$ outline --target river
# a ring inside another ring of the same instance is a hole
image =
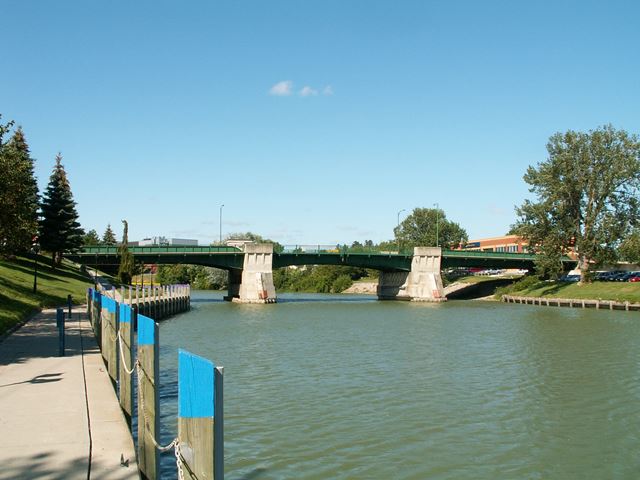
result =
[[[599,479],[640,479],[640,320],[637,313],[526,306],[477,301],[451,301],[445,304],[381,302],[370,296],[282,294],[277,305],[240,305],[223,302],[221,293],[193,292],[191,311],[160,322],[162,440],[169,441],[175,436],[177,407],[177,348],[185,348],[225,367],[225,470],[227,479]],[[170,454],[163,459],[163,478],[175,478],[175,465]]]

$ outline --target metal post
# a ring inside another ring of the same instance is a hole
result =
[[[34,276],[33,289],[33,293],[36,293],[37,291],[37,274],[38,260],[37,251],[34,256],[35,263],[34,266]]]
[[[397,212],[397,226],[396,231],[397,229],[399,233],[399,223],[400,214],[405,211],[407,210],[405,209],[401,209],[401,210]],[[400,253],[400,240],[398,235],[396,234],[398,249],[398,253]]]
[[[436,247],[440,246],[439,245],[439,205],[438,203],[434,203],[434,205],[436,208]]]
[[[72,315],[72,297],[70,294],[67,297],[68,313],[68,317],[71,321]]]
[[[56,308],[56,322],[58,330],[59,338],[59,356],[65,356],[65,333],[64,328],[65,330],[64,310],[61,308]]]
[[[215,407],[214,412],[214,480],[224,480],[224,404],[223,385],[224,367],[215,367],[214,388],[214,403]]]
[[[222,245],[222,210],[224,206],[224,204],[222,204],[220,205],[219,222],[219,244]]]

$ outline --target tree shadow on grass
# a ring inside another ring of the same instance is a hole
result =
[[[17,271],[24,273],[28,275],[34,275],[34,267],[32,263],[30,267],[25,266],[12,262],[6,262],[4,265],[5,268]],[[39,267],[41,267],[39,264],[37,274],[38,278],[49,280],[56,280],[56,278],[46,273]]]
[[[55,274],[58,278],[61,277],[70,278],[84,282],[89,282],[89,277],[72,269],[64,263],[54,269],[51,266],[51,259],[42,255],[38,255],[38,276],[42,271],[46,275],[51,275]],[[11,268],[12,265],[16,267],[21,267],[22,271],[28,273],[33,273],[34,267],[34,255],[30,255],[28,258],[20,257],[5,263],[7,267]]]

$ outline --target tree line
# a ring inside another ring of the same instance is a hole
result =
[[[0,114],[0,254],[6,258],[30,252],[37,253],[41,248],[51,254],[53,268],[60,264],[64,252],[78,250],[83,244],[84,232],[80,225],[69,181],[63,165],[61,153],[56,156],[52,173],[45,191],[40,195],[34,173],[34,162],[23,130],[19,125],[14,131],[14,121],[4,123]]]

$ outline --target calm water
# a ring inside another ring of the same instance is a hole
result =
[[[519,306],[479,302],[453,302],[437,305],[376,301],[372,297],[332,295],[282,295],[278,305],[256,306],[225,303],[221,294],[195,292],[191,311],[160,323],[161,348],[163,440],[172,439],[176,429],[177,395],[176,376],[178,347],[184,347],[225,367],[225,457],[227,479],[587,479],[640,478],[640,375],[639,371],[640,317],[634,313]],[[171,455],[162,463],[167,478],[176,477]]]

